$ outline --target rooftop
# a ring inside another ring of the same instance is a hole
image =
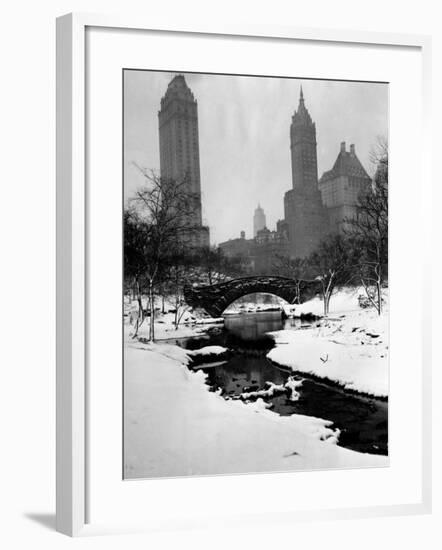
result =
[[[292,117],[292,123],[297,126],[300,125],[313,125],[312,119],[308,110],[305,105],[303,91],[301,85],[300,91],[300,95],[299,100],[298,109]]]
[[[194,101],[194,97],[192,92],[188,86],[186,81],[184,75],[180,74],[176,74],[169,83],[165,94],[161,100],[162,106],[166,100],[167,101],[174,99],[178,99]]]
[[[350,145],[350,150],[347,152],[345,142],[341,143],[340,151],[334,164],[332,169],[325,172],[319,180],[322,181],[332,179],[340,176],[357,177],[369,180],[371,179],[362,165],[356,154],[354,144]]]

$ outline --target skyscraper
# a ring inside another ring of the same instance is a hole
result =
[[[255,209],[253,221],[254,230],[253,233],[254,237],[256,237],[258,232],[266,227],[266,219],[264,211],[260,205],[259,203],[256,209]]]
[[[209,246],[209,228],[202,225],[201,189],[199,151],[198,118],[197,102],[192,92],[188,86],[183,75],[177,75],[170,82],[166,92],[161,101],[161,107],[159,113],[160,165],[161,177],[178,181],[186,180],[189,194],[193,199],[192,211],[188,221],[189,230],[188,238],[194,246]]]
[[[290,128],[290,142],[292,173],[292,189],[285,193],[284,200],[285,221],[288,227],[290,247],[290,254],[294,257],[305,257],[313,251],[328,232],[328,213],[322,202],[321,195],[318,187],[316,127],[305,105],[303,93],[301,86],[298,109],[292,117],[292,122]]]
[[[315,188],[318,183],[317,156],[316,127],[305,105],[302,87],[301,85],[298,110],[293,114],[290,130],[290,140],[292,175],[292,182],[293,188]]]

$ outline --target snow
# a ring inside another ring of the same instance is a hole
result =
[[[341,314],[356,311],[361,311],[358,302],[358,296],[366,296],[363,287],[344,287],[344,288],[336,290],[332,295],[330,302],[330,314],[339,312]],[[300,317],[301,315],[312,314],[320,317],[324,315],[324,307],[323,302],[320,296],[315,296],[314,298],[301,304],[289,305],[284,306],[284,311],[288,314],[294,315],[296,317]],[[386,302],[388,298],[385,292],[384,299],[385,297]]]
[[[216,318],[208,317],[206,318],[201,318],[196,320],[196,324],[223,324],[224,322],[224,318],[222,317]]]
[[[241,399],[246,400],[258,398],[268,398],[272,397],[276,394],[286,393],[288,389],[290,394],[289,400],[293,401],[297,401],[299,399],[300,395],[297,390],[302,384],[304,380],[296,380],[292,377],[289,377],[286,383],[278,385],[271,382],[266,382],[266,389],[259,390],[251,392],[243,392],[240,397]]]
[[[160,340],[205,334],[210,324],[215,324],[221,320],[207,318],[196,312],[187,312],[177,331],[173,325],[174,313],[157,314],[155,327],[157,343],[142,343],[149,335],[149,319],[145,320],[139,331],[140,341],[131,338],[132,326],[125,324],[125,415],[125,478],[134,478],[226,474],[235,473],[388,466],[388,457],[358,453],[338,446],[340,431],[327,420],[300,415],[281,416],[269,410],[270,405],[262,399],[289,389],[292,401],[300,397],[297,388],[303,383],[291,376],[284,385],[267,384],[265,389],[227,400],[216,392],[211,392],[205,383],[206,375],[200,370],[191,371],[187,367],[199,356],[216,356],[219,361],[228,350],[221,346],[207,346],[193,352]],[[332,381],[348,389],[377,396],[388,396],[388,341],[387,312],[379,317],[374,310],[362,310],[358,305],[359,289],[343,289],[332,296],[330,314],[305,330],[284,330],[270,333],[275,340],[275,347],[267,354],[271,360],[294,371]],[[299,306],[295,306],[295,316],[306,313],[322,316],[322,301],[315,298]]]
[[[309,374],[338,383],[347,389],[383,397],[388,396],[389,383],[388,370],[388,312],[386,311],[380,316],[372,309],[363,310],[355,306],[355,295],[347,291],[337,294],[335,302],[331,304],[333,308],[329,318],[325,318],[317,325],[307,330],[299,331],[284,330],[271,333],[277,345],[266,356],[275,363],[289,367],[294,371]]]
[[[285,389],[284,385],[278,385],[267,381],[266,385],[268,386],[267,389],[260,390],[249,392],[243,392],[240,397],[244,400],[247,400],[257,398],[272,397],[278,393],[284,393]]]
[[[125,346],[130,346],[135,347],[140,350],[153,352],[152,351],[174,361],[176,361],[184,365],[190,364],[189,351],[176,345],[164,343],[154,343],[140,344],[136,343],[136,341],[132,344],[126,340]]]
[[[285,384],[285,388],[290,390],[291,391],[290,400],[292,401],[296,401],[299,399],[300,395],[298,391],[297,390],[301,385],[302,387],[303,380],[297,380],[290,376]]]
[[[233,302],[227,307],[223,314],[224,315],[237,315],[239,314],[282,310],[284,305],[288,303],[283,299],[275,295],[264,293],[253,293]]]
[[[181,321],[177,329],[174,324],[175,315],[171,313],[162,314],[157,312],[155,319],[155,339],[159,340],[191,337],[205,334],[210,325],[217,325],[224,321],[224,319],[205,317],[207,318],[199,318],[187,316],[185,321]],[[138,337],[144,339],[148,340],[150,332],[149,325],[149,318],[145,318],[138,331]]]
[[[239,305],[235,303],[231,305],[224,311],[223,315],[236,315],[240,314],[261,312],[270,311],[277,311],[283,309],[282,299],[280,303],[271,303],[267,304],[261,303],[259,304],[251,302],[247,302],[243,304]]]
[[[170,344],[143,344],[129,338],[129,327],[126,328],[124,383],[125,478],[162,477],[256,472],[388,466],[388,457],[359,453],[336,446],[339,432],[333,429],[329,421],[300,415],[280,416],[269,410],[262,398],[251,404],[245,404],[239,400],[226,400],[215,392],[208,391],[203,371],[191,371],[185,366],[190,359],[187,351]]]
[[[229,349],[221,346],[213,345],[211,346],[206,346],[194,351],[188,351],[188,353],[194,356],[214,356],[221,355],[227,352],[228,350]]]
[[[224,318],[213,318],[209,316],[202,310],[193,310],[191,307],[184,311],[179,311],[180,317],[178,328],[175,327],[174,299],[169,297],[164,297],[164,313],[162,312],[163,306],[162,300],[157,299],[155,306],[155,339],[159,340],[191,337],[206,333],[207,329],[212,325],[217,325],[224,322]],[[137,301],[125,296],[124,301],[124,314],[129,324],[131,321],[131,317],[137,318],[139,307]],[[149,327],[150,319],[146,316],[138,331],[138,337],[142,339],[148,340],[150,336],[150,331]],[[146,296],[142,296],[143,309],[148,309],[148,301]]]

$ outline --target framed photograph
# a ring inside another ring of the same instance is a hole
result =
[[[190,527],[211,523],[252,522],[423,513],[431,509],[429,313],[424,306],[431,300],[427,276],[430,185],[428,147],[430,41],[425,37],[288,28],[197,28],[70,13],[57,20],[57,529],[69,535],[153,529],[167,525]]]

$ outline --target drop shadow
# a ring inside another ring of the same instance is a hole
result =
[[[54,513],[24,513],[24,517],[39,524],[47,529],[55,531],[56,529],[56,517]]]

